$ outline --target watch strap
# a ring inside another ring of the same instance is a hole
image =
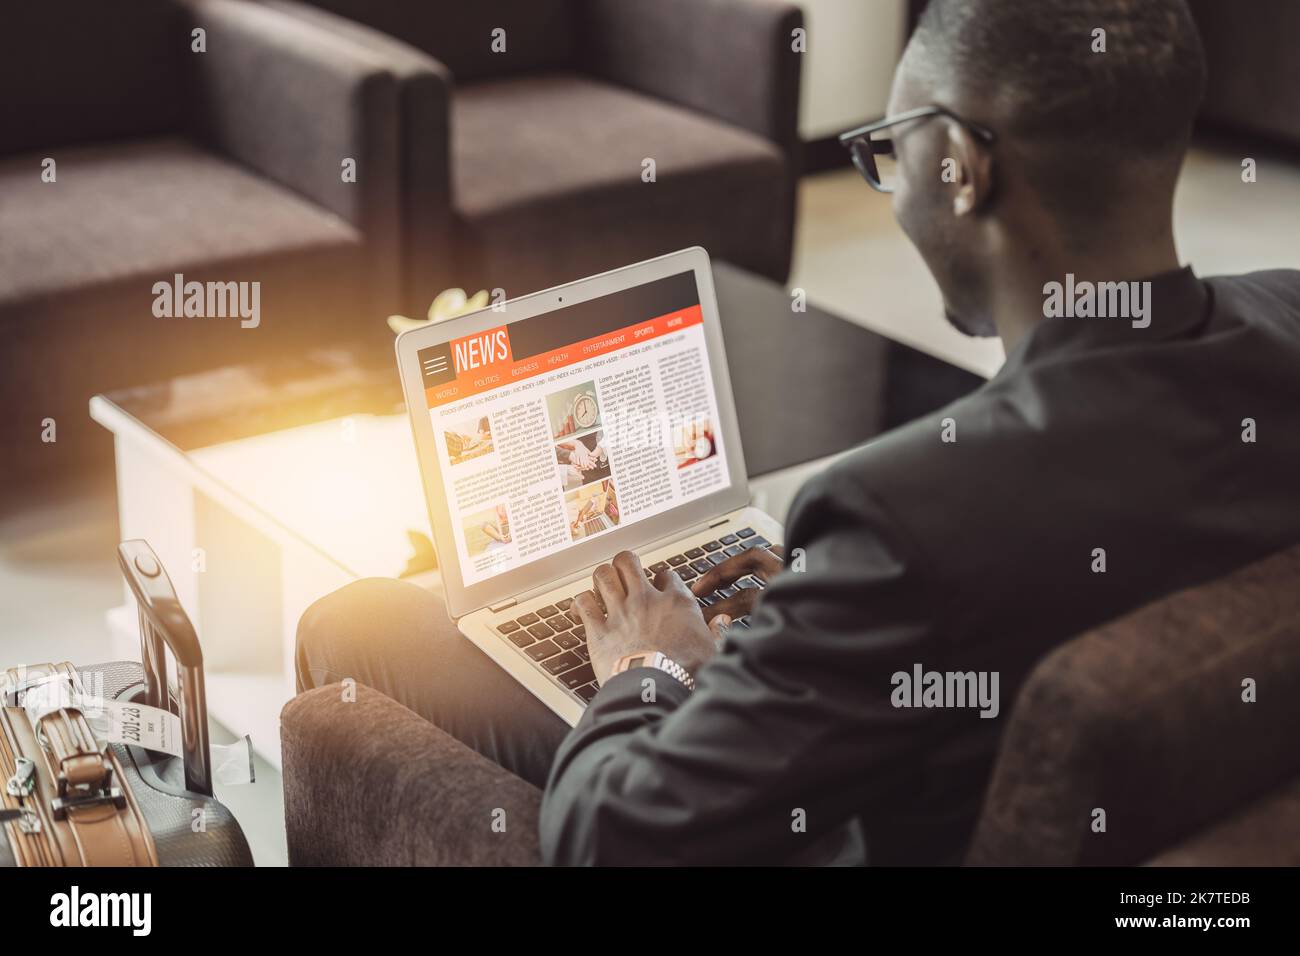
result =
[[[627,655],[618,662],[613,673],[621,673],[632,668],[632,661],[640,661],[634,666],[649,667],[663,671],[671,676],[691,691],[695,691],[695,680],[688,670],[661,652],[648,653],[642,653]]]

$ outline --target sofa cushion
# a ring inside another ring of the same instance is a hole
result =
[[[0,310],[20,302],[49,299],[116,282],[138,281],[142,308],[149,310],[152,282],[204,265],[258,257],[281,250],[358,244],[359,233],[341,219],[281,188],[182,140],[168,138],[65,150],[59,154],[56,183],[42,182],[40,157],[33,154],[0,160]]]
[[[185,58],[191,55],[188,19],[176,0],[133,0],[116,3],[100,0],[27,0],[5,5],[0,40],[0,108],[0,156],[39,149],[47,156],[60,146],[115,138],[157,134],[178,129],[183,102]]]
[[[513,295],[696,244],[743,267],[762,272],[788,252],[782,229],[787,186],[783,157],[776,145],[746,131],[622,88],[568,73],[482,82],[458,88],[452,106],[453,207],[473,237],[492,254],[480,262],[484,279]],[[654,159],[656,182],[643,182],[643,159]]]
[[[569,66],[574,56],[576,28],[574,0],[495,0],[489,3],[448,0],[308,0],[316,6],[370,26],[421,49],[448,67],[458,82]],[[505,51],[493,51],[493,30],[504,29]]]

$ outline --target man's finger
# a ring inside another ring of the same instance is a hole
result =
[[[601,610],[595,595],[592,591],[584,591],[575,597],[573,606],[577,609],[580,618],[587,631],[588,639],[597,638],[603,636],[607,628],[607,623],[605,615]]]
[[[666,592],[681,591],[695,599],[689,588],[676,571],[670,568],[661,571],[656,574],[654,580],[654,585],[659,591]]]
[[[733,619],[743,617],[751,613],[761,592],[756,588],[743,588],[731,597],[719,600],[708,607],[702,609],[705,619],[710,622],[717,614],[724,614]]]
[[[607,615],[613,616],[621,608],[626,596],[626,591],[618,573],[611,565],[607,564],[598,567],[593,574],[593,580],[596,591],[604,605]]]
[[[614,568],[618,574],[626,594],[632,594],[638,589],[648,586],[639,557],[632,551],[622,551],[615,556],[612,563]]]
[[[763,548],[751,548],[731,557],[707,571],[692,583],[692,590],[696,595],[703,596],[730,584],[750,574],[757,573],[765,579],[780,570],[782,566],[781,560]]]
[[[727,628],[731,624],[732,618],[725,614],[721,614],[712,618],[709,622],[709,627],[715,643],[721,641],[726,632]]]

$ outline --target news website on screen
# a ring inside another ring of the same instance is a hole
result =
[[[469,586],[560,552],[580,542],[645,519],[726,487],[729,472],[720,438],[717,400],[706,348],[702,314],[694,274],[686,272],[421,350],[419,357],[446,501],[464,582]]]

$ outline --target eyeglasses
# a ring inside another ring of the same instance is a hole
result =
[[[892,131],[899,124],[940,116],[947,117],[962,126],[983,142],[991,144],[997,139],[992,131],[978,124],[965,120],[943,107],[929,106],[911,110],[893,117],[887,117],[841,134],[837,138],[849,151],[854,165],[872,187],[881,193],[892,193],[897,183],[897,159]]]

